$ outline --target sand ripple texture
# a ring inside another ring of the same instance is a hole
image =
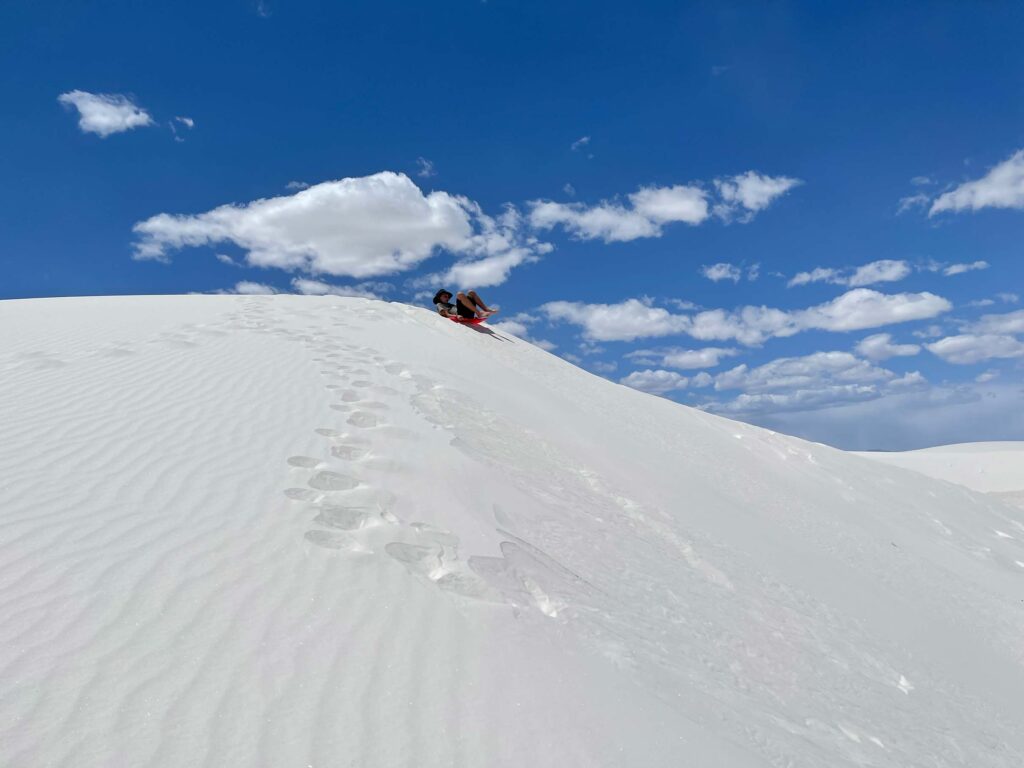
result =
[[[1018,768],[1024,764],[1024,603],[1024,517],[1004,500],[816,445],[704,414],[600,380],[508,334],[456,326],[421,308],[340,297],[185,296],[0,301],[0,765],[18,768],[140,766],[411,766],[831,766]]]

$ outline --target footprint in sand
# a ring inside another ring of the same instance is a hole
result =
[[[318,434],[325,437],[332,438],[337,438],[342,436],[345,434],[341,431],[336,429],[323,427],[324,428],[316,428],[314,431]]]
[[[305,468],[309,469],[319,467],[322,462],[317,458],[306,456],[292,456],[287,459],[287,463],[292,467]]]
[[[332,445],[331,453],[334,457],[349,461],[361,459],[369,453],[369,446],[353,444]]]
[[[352,390],[344,390],[340,396],[342,401],[349,402],[355,402],[361,399],[359,393]]]
[[[347,420],[348,423],[359,428],[371,428],[377,426],[378,420],[376,416],[372,413],[364,411],[355,411]]]
[[[359,486],[359,481],[353,477],[332,471],[325,470],[315,473],[307,483],[312,488],[324,491],[337,491],[350,490]]]

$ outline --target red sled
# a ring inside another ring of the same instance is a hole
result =
[[[486,318],[479,317],[469,318],[458,316],[449,316],[449,319],[458,324],[473,325],[477,325],[483,322]]]

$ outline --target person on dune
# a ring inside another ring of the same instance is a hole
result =
[[[458,292],[454,306],[450,301],[452,294],[445,289],[441,289],[435,295],[433,301],[437,310],[442,316],[455,319],[460,318],[464,319],[487,318],[498,310],[489,308],[475,291]]]

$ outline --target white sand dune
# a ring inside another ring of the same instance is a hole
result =
[[[1024,493],[1024,441],[1003,441],[955,444],[904,452],[864,452],[859,454],[891,465],[913,470],[934,478],[960,484],[981,492],[991,493],[1016,494]]]
[[[186,296],[0,301],[0,766],[142,766],[645,766],[744,767],[953,766],[1020,768],[1024,763],[1024,511],[985,495],[866,459],[695,411],[596,378],[516,338],[457,326],[421,308],[337,297]]]

